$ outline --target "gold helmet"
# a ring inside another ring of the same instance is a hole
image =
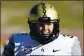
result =
[[[40,3],[36,5],[30,10],[29,14],[29,18],[28,16],[30,22],[33,23],[38,23],[36,22],[40,20],[41,21],[56,22],[58,21],[56,20],[59,20],[58,14],[55,8],[49,4],[47,3]]]

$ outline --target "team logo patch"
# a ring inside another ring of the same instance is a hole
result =
[[[42,47],[41,51],[44,52],[44,49]]]

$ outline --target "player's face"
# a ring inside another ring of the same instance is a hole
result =
[[[39,33],[44,36],[49,36],[53,31],[54,26],[53,23],[43,23],[39,22],[38,24],[37,22],[37,29],[38,33]]]

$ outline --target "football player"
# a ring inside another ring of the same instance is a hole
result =
[[[81,55],[81,52],[80,43],[77,37],[75,36],[64,35],[60,34],[59,27],[59,25],[60,19],[56,9],[51,5],[47,3],[39,3],[37,4],[31,8],[31,9],[28,16],[28,23],[30,28],[30,32],[28,33],[20,33],[16,34],[18,33],[13,34],[9,40],[8,41],[6,46],[5,47],[3,55],[6,56],[21,56],[36,55]]]

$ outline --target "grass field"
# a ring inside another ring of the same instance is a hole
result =
[[[28,16],[28,13],[29,11],[32,7],[33,6],[38,3],[42,1],[1,1],[1,33],[7,33],[5,34],[10,33],[18,33],[25,32],[29,32],[29,28],[27,22],[28,18],[27,20]],[[74,35],[78,36],[81,43],[81,47],[83,50],[83,1],[43,1],[50,4],[54,6],[57,10],[59,14],[60,20],[60,25],[61,33]],[[2,37],[3,40],[5,38],[7,41],[7,39],[8,38]]]

